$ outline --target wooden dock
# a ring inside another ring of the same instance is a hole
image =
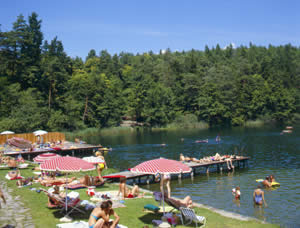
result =
[[[208,173],[210,168],[215,168],[216,171],[221,171],[227,169],[227,166],[226,161],[214,161],[205,163],[187,162],[182,162],[192,168],[192,172],[189,174],[183,174],[185,175],[177,174],[179,175],[172,174],[171,177],[173,179],[183,178],[192,176],[200,174],[202,168],[202,171],[204,167],[205,172]],[[142,183],[147,184],[154,183],[155,179],[154,175],[146,174],[137,174],[133,173],[128,170],[129,171],[124,171],[104,176],[107,180],[112,182],[119,181],[120,176],[121,177],[125,177],[129,180],[133,180],[133,183],[144,184]],[[248,161],[251,157],[245,157],[243,156],[237,159],[232,159],[232,163],[235,167],[236,168],[245,168],[247,165]]]

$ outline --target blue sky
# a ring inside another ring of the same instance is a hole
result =
[[[290,43],[295,46],[300,46],[300,1],[294,0],[218,0],[181,0],[118,0],[103,1],[97,0],[53,0],[49,1],[37,0],[5,0],[1,2],[0,17],[1,31],[11,30],[13,22],[16,21],[18,15],[23,14],[27,20],[28,16],[33,12],[37,13],[42,21],[42,30],[45,39],[50,41],[56,36],[62,41],[66,52],[72,57],[79,56],[85,59],[90,49],[95,49],[97,54],[102,50],[106,50],[112,54],[123,52],[140,53],[147,52],[151,50],[156,53],[169,47],[172,51],[178,51],[194,49],[203,50],[206,45],[212,47],[219,43],[222,48],[231,43],[236,46],[247,45],[251,42],[257,45],[278,45]]]

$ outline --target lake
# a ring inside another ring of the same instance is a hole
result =
[[[205,170],[193,179],[171,180],[172,196],[183,198],[186,194],[191,196],[194,201],[217,208],[257,218],[267,222],[280,224],[286,227],[299,227],[300,205],[300,137],[299,126],[294,128],[292,134],[281,134],[282,128],[275,127],[218,129],[165,131],[153,132],[136,132],[112,136],[93,136],[84,139],[90,144],[101,144],[106,147],[112,147],[113,150],[105,154],[106,159],[109,166],[122,170],[132,167],[144,161],[161,157],[178,160],[180,152],[187,156],[199,158],[210,155],[211,156],[217,152],[222,155],[227,154],[239,154],[251,156],[248,167],[238,169],[234,171],[212,172],[206,175]],[[254,207],[252,197],[254,189],[259,185],[254,180],[264,178],[272,173],[275,177],[277,182],[281,184],[279,188],[264,189],[267,207]],[[239,204],[234,200],[231,191],[236,185],[241,187],[241,199]],[[159,184],[153,184],[148,187],[151,190],[159,190]],[[195,143],[195,140],[202,140],[207,138],[209,143]],[[220,133],[221,141],[217,144],[215,138]],[[164,142],[167,146],[161,146]],[[147,188],[145,184],[142,188]]]

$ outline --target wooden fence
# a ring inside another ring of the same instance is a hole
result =
[[[36,136],[32,133],[25,133],[21,134],[16,134],[0,135],[0,144],[4,144],[7,140],[8,139],[15,137],[22,138],[31,142],[32,143],[34,143],[38,141],[38,137]],[[43,142],[49,142],[61,140],[64,141],[65,139],[65,134],[58,132],[50,132],[39,137],[43,138]]]

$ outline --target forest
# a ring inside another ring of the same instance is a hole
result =
[[[187,120],[207,123],[211,126],[221,125],[242,126],[248,121],[262,120],[280,123],[296,121],[300,119],[299,93],[300,85],[300,48],[289,44],[278,46],[257,46],[251,43],[247,46],[221,48],[218,44],[210,49],[207,45],[203,50],[175,51],[168,49],[157,53],[151,52],[134,54],[125,52],[112,55],[105,50],[90,50],[85,59],[78,57],[71,57],[64,51],[63,42],[56,37],[51,40],[44,40],[42,30],[42,21],[34,11],[26,20],[21,14],[13,24],[11,31],[2,31],[0,26],[0,131],[11,130],[19,133],[42,129],[52,131],[71,131],[88,128],[103,128],[119,126],[123,118],[136,120],[149,127],[158,127]]]

